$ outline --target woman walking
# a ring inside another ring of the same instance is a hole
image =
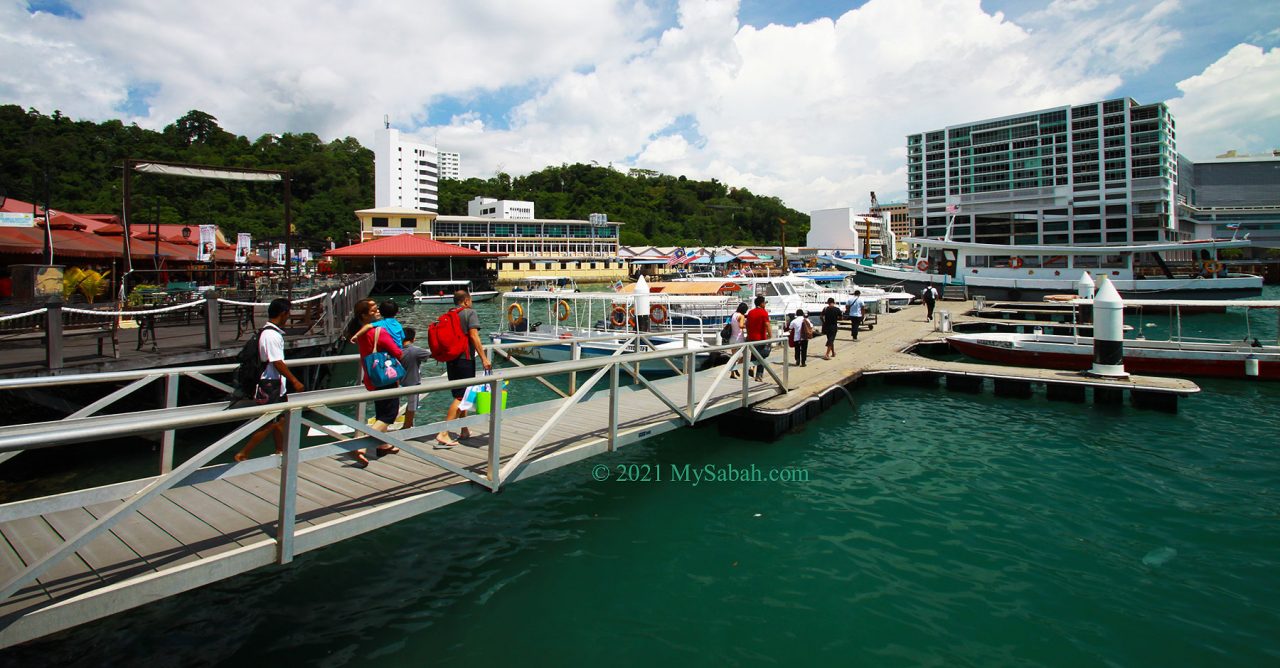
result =
[[[807,313],[802,309],[798,309],[789,325],[791,345],[794,349],[795,366],[802,367],[807,366],[807,353],[808,343],[812,330],[808,320]]]
[[[742,343],[746,341],[746,314],[749,310],[746,302],[741,302],[738,306],[735,312],[731,315],[729,323],[731,328],[730,340],[727,342],[731,344],[738,343]],[[742,372],[747,374],[749,355],[744,347],[742,358]],[[736,369],[731,371],[731,378],[736,379],[740,378],[739,373]]]
[[[836,304],[834,298],[828,298],[826,306],[821,314],[822,332],[826,337],[826,350],[823,358],[828,360],[835,356],[834,344],[842,316],[842,311]]]
[[[393,337],[384,327],[374,326],[360,333],[361,328],[382,317],[377,302],[372,299],[364,299],[356,303],[352,319],[347,326],[345,336],[353,338],[359,349],[361,374],[365,388],[370,391],[400,386],[398,382],[381,388],[376,388],[366,370],[366,359],[376,351],[385,352],[398,360],[402,357],[402,350]],[[394,423],[398,415],[399,401],[396,397],[375,400],[375,420],[372,427],[381,432],[386,432],[390,425]],[[369,462],[363,449],[351,452],[359,468],[368,467]],[[379,456],[399,453],[399,448],[385,444],[376,448]]]

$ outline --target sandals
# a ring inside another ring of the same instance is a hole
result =
[[[363,453],[354,451],[351,453],[355,461],[355,468],[367,468],[369,465],[369,461]]]
[[[389,446],[379,446],[376,451],[379,457],[383,456],[397,454],[401,451],[399,447]]]
[[[438,449],[443,448],[449,448],[454,447],[459,445],[459,442],[455,440],[451,440],[443,441],[437,438],[434,442],[433,447]]]

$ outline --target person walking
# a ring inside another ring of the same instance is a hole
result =
[[[404,353],[390,332],[382,327],[363,327],[382,318],[378,303],[372,299],[364,299],[357,302],[354,308],[352,320],[347,324],[346,333],[354,338],[359,350],[361,372],[364,387],[370,391],[399,386],[399,382],[380,388],[376,387],[366,371],[366,359],[376,351],[386,352],[399,361]],[[396,420],[399,412],[399,400],[396,396],[375,400],[375,420],[372,426],[377,431],[386,432]],[[367,467],[369,463],[364,450],[360,449],[352,452],[359,468]],[[376,451],[379,456],[399,453],[399,448],[389,445],[378,446]]]
[[[465,290],[459,290],[454,293],[454,302],[463,335],[468,339],[467,350],[456,359],[446,362],[447,376],[449,380],[456,380],[476,377],[475,357],[477,353],[486,372],[493,369],[484,349],[480,335],[480,319],[473,308],[470,294]],[[466,387],[451,389],[452,399],[446,414],[446,421],[450,421],[466,415],[467,411],[460,410],[459,405],[466,389]],[[435,447],[444,448],[456,446],[459,442],[451,438],[447,427],[437,435]],[[471,436],[469,428],[463,427],[459,432],[460,439],[467,439]]]
[[[928,284],[920,295],[927,309],[926,321],[932,321],[935,307],[939,294],[936,288],[932,284]]]
[[[401,363],[405,370],[402,386],[408,387],[421,384],[420,365],[429,355],[429,351],[416,345],[416,329],[411,327],[405,327]],[[404,419],[402,429],[407,429],[413,426],[420,395],[415,394],[406,396]]]
[[[841,310],[836,304],[834,298],[828,298],[826,306],[821,313],[822,333],[826,338],[826,350],[823,358],[828,360],[836,355],[834,345],[838,330],[838,326],[842,316]]]
[[[746,341],[764,341],[770,338],[769,312],[763,307],[766,301],[764,296],[758,294],[754,301],[754,306],[745,316],[747,327]],[[763,360],[768,357],[769,351],[769,344],[757,343],[754,348]],[[763,381],[764,365],[758,361],[753,370],[753,376],[756,381]]]
[[[855,290],[854,295],[846,303],[846,312],[848,317],[851,322],[852,334],[852,339],[857,342],[861,325],[863,319],[864,303],[862,299],[860,290]]]
[[[732,344],[745,342],[747,334],[747,326],[746,315],[748,311],[748,306],[745,302],[741,302],[730,318],[730,337],[728,343]],[[742,373],[748,373],[747,356],[744,351],[742,359]],[[740,378],[738,370],[735,369],[731,371],[730,377],[734,379]]]
[[[286,401],[287,389],[291,386],[294,391],[302,391],[304,386],[294,375],[285,363],[283,327],[290,314],[291,304],[287,298],[276,298],[268,305],[268,320],[258,336],[258,359],[266,364],[260,376],[259,387],[276,386],[269,390],[267,403],[278,403]],[[284,447],[283,413],[274,420],[254,432],[241,450],[233,457],[236,462],[246,461],[252,452],[267,435],[272,435],[275,442],[275,454],[282,454]]]
[[[809,340],[812,334],[812,327],[808,320],[807,313],[802,309],[798,309],[788,326],[789,336],[794,352],[794,361],[796,366],[803,367],[807,365],[807,351]]]

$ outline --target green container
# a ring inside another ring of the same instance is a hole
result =
[[[489,414],[492,408],[491,391],[483,391],[476,394],[475,402],[475,409],[477,414]],[[508,394],[508,390],[502,390],[502,407],[504,410],[507,406]]]

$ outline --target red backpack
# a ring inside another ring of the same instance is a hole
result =
[[[461,309],[454,308],[441,315],[436,322],[432,323],[428,326],[428,342],[431,358],[441,362],[449,362],[459,358],[468,350],[469,337],[464,333],[458,313]]]

